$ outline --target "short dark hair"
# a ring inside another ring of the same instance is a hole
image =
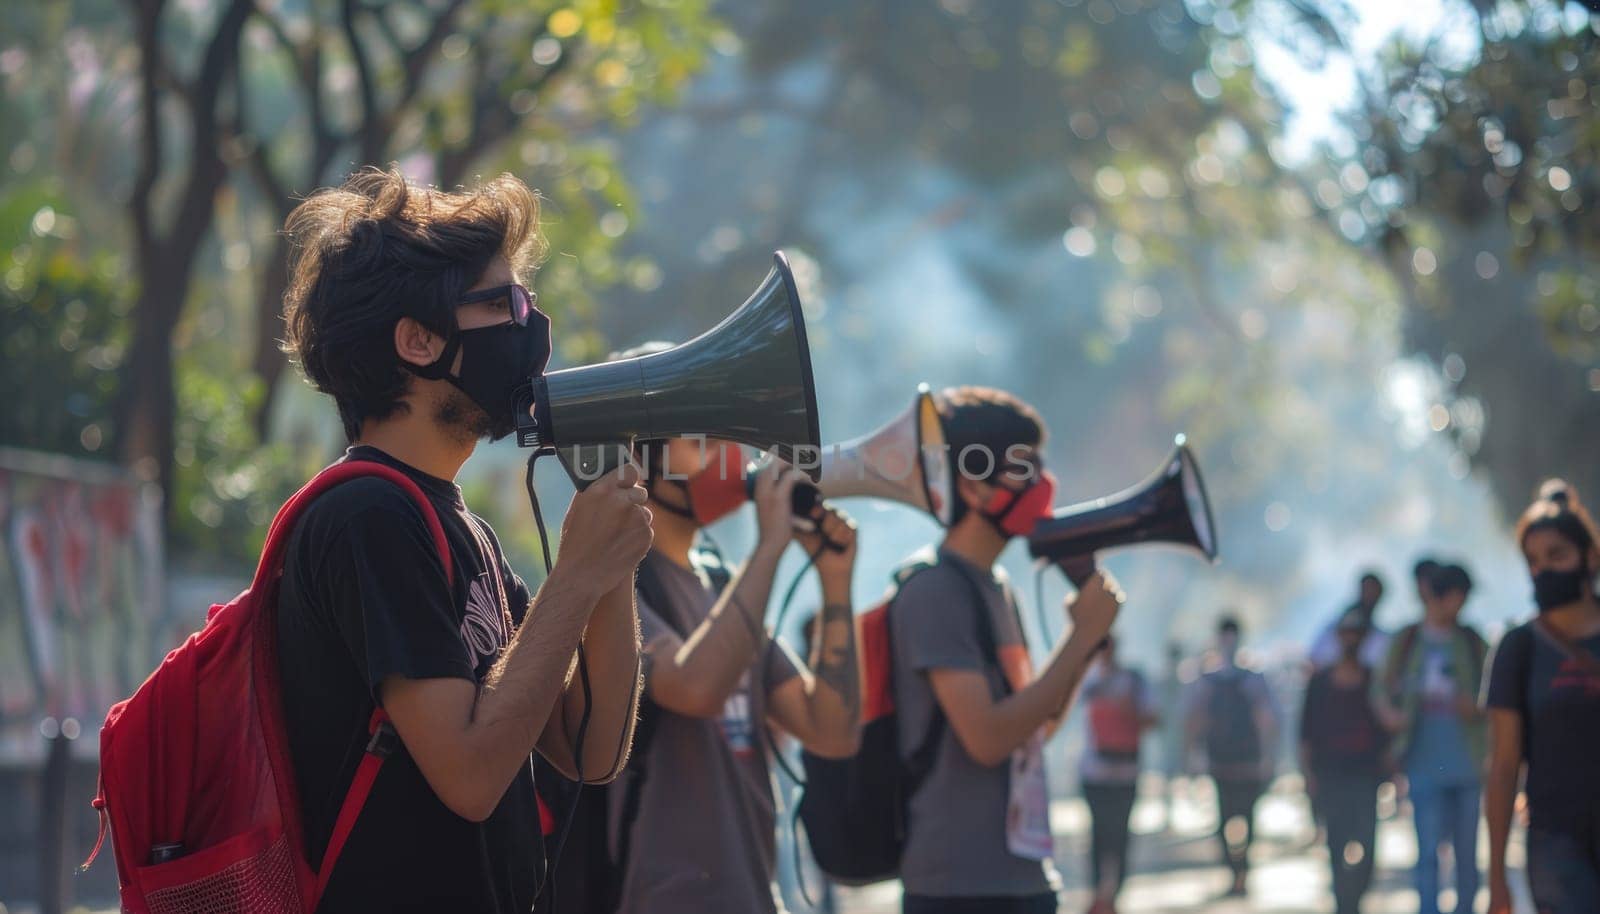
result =
[[[1426,581],[1432,586],[1434,578],[1443,566],[1435,558],[1428,556],[1420,559],[1413,565],[1413,578],[1418,581]]]
[[[1376,572],[1370,570],[1362,573],[1358,583],[1364,584],[1369,581],[1376,583],[1381,590],[1385,585],[1383,578]]]
[[[1461,593],[1465,594],[1471,591],[1473,584],[1470,574],[1466,568],[1459,564],[1448,564],[1440,567],[1434,575],[1432,585],[1435,591],[1440,594]]]
[[[977,386],[963,386],[944,389],[938,398],[952,473],[986,481],[1006,470],[1005,456],[1015,446],[1041,448],[1047,437],[1047,430],[1041,417],[1034,408],[1010,392],[994,388]],[[958,497],[954,500],[951,524],[959,522],[966,512],[966,505]],[[976,458],[966,459],[973,449],[988,454],[979,463]]]
[[[1222,617],[1218,623],[1217,632],[1220,634],[1239,634],[1241,630],[1240,622],[1236,616],[1229,614]]]
[[[393,345],[393,326],[406,315],[444,337],[456,332],[455,305],[498,255],[506,257],[515,273],[524,272],[538,256],[538,197],[522,181],[506,173],[469,191],[450,192],[411,183],[394,165],[387,170],[370,167],[356,172],[339,188],[322,189],[298,204],[283,227],[292,245],[289,285],[284,297],[285,350],[296,358],[309,381],[335,399],[347,438],[355,440],[365,420],[386,418],[401,410],[409,378]]]

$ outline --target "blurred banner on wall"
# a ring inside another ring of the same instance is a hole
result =
[[[37,452],[0,447],[0,531],[5,547],[0,554],[0,766],[42,762],[45,746],[40,732],[80,729],[92,738],[108,706],[134,690],[176,638],[165,606],[159,496],[155,487],[107,465]],[[96,739],[80,739],[75,754],[92,755],[98,748]]]

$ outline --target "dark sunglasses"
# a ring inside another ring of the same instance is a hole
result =
[[[513,283],[469,293],[457,302],[457,307],[482,302],[503,299],[507,301],[508,309],[512,321],[519,326],[526,326],[531,316],[536,310],[537,295],[520,284]]]

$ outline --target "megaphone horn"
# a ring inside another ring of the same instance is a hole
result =
[[[1030,553],[1036,558],[1052,561],[1064,567],[1112,547],[1149,543],[1165,543],[1187,547],[1214,561],[1218,553],[1212,514],[1199,469],[1183,435],[1179,435],[1172,454],[1149,478],[1130,488],[1109,496],[1055,510],[1053,516],[1038,523],[1029,538]]]
[[[928,512],[943,525],[949,524],[952,500],[949,464],[943,422],[936,401],[926,384],[920,384],[912,406],[875,432],[823,449],[817,487],[825,498],[870,497],[902,503]]]
[[[878,430],[849,441],[822,448],[816,465],[801,468],[816,470],[814,484],[800,484],[794,489],[792,506],[796,517],[809,517],[823,498],[869,497],[902,503],[928,512],[943,525],[949,522],[952,497],[946,437],[938,405],[926,384],[921,384],[910,407]],[[755,481],[762,469],[752,463],[741,473],[728,474],[725,467],[713,467],[714,472],[703,472],[690,480],[690,496],[697,519],[707,525],[734,511],[753,495]]]
[[[813,375],[800,301],[787,259],[778,251],[769,275],[740,307],[712,329],[670,350],[628,359],[547,373],[534,380],[529,401],[519,404],[518,444],[557,453],[579,489],[625,462],[633,440],[703,435],[775,451],[781,458],[804,467],[803,451],[821,445]]]

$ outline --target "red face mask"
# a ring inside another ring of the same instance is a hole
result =
[[[1027,487],[1019,491],[1014,491],[998,486],[981,511],[1003,534],[1014,537],[1030,535],[1038,522],[1052,516],[1057,480],[1049,470],[1042,470]]]
[[[685,493],[689,509],[685,513],[702,526],[707,526],[736,510],[748,500],[747,487],[743,474],[744,464],[743,454],[738,445],[724,442],[707,445],[705,466],[687,479],[667,479]],[[658,501],[663,506],[674,511],[678,510]]]

